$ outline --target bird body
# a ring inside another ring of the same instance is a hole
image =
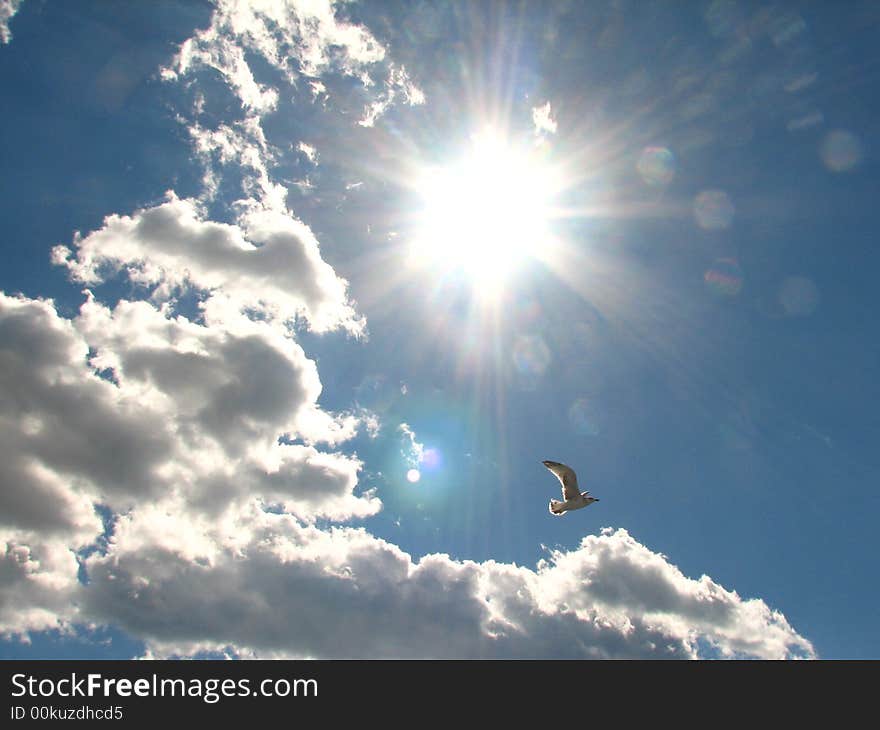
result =
[[[562,486],[563,501],[551,499],[549,505],[550,512],[556,516],[562,516],[568,511],[580,509],[600,500],[589,495],[588,491],[580,492],[574,470],[563,464],[553,461],[545,460],[541,462],[558,478]]]

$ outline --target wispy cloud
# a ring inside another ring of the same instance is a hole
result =
[[[308,87],[310,103],[325,103],[329,93],[322,77],[340,75],[356,79],[362,84],[366,97],[358,124],[369,127],[398,100],[410,105],[424,103],[424,94],[409,77],[404,67],[389,60],[386,49],[365,26],[338,19],[334,4],[328,0],[288,0],[268,2],[261,0],[218,0],[209,26],[182,43],[172,62],[161,71],[164,80],[189,84],[206,68],[219,73],[240,105],[245,119],[234,125],[211,126],[203,117],[203,104],[199,101],[180,119],[189,129],[205,167],[206,195],[210,198],[217,189],[220,172],[217,168],[235,158],[252,170],[252,181],[245,175],[245,183],[263,206],[276,210],[284,210],[284,190],[268,180],[272,162],[262,129],[263,117],[278,108],[281,92],[297,96],[299,87]],[[278,74],[277,86],[257,79],[247,57],[255,54]]]
[[[402,435],[402,440],[403,444],[401,453],[409,466],[416,467],[421,463],[424,453],[424,445],[416,439],[416,435],[412,428],[406,423],[400,423],[398,429]]]

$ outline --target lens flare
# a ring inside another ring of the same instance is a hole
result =
[[[520,374],[527,376],[540,376],[544,374],[552,358],[549,348],[540,335],[517,336],[513,350],[513,361]]]
[[[813,313],[818,305],[819,297],[817,287],[810,279],[802,276],[795,276],[784,279],[779,291],[779,300],[786,314],[790,316],[807,316]]]
[[[666,148],[650,146],[645,148],[641,154],[637,164],[638,172],[646,183],[653,186],[664,186],[671,182],[675,174],[675,162],[673,154]]]
[[[716,295],[730,297],[738,295],[742,288],[743,282],[743,277],[741,269],[736,259],[732,258],[723,258],[715,261],[713,265],[704,275],[704,280],[708,288]]]
[[[416,483],[420,480],[421,476],[419,470],[413,468],[408,471],[406,475],[407,480],[411,483]]]
[[[520,327],[525,328],[533,327],[537,321],[539,321],[542,315],[542,307],[535,299],[528,297],[520,297],[513,302],[512,306],[509,307],[513,321]]]
[[[442,455],[438,449],[432,447],[424,449],[419,460],[419,464],[424,468],[430,470],[437,470],[442,464]]]
[[[727,228],[731,224],[734,214],[734,207],[729,197],[725,192],[718,190],[708,190],[700,193],[696,196],[694,203],[694,214],[697,224],[702,228],[708,230],[721,230]]]
[[[853,134],[844,130],[836,130],[829,133],[825,138],[821,147],[820,153],[826,167],[833,172],[844,172],[854,169],[862,160],[862,147],[858,138]]]
[[[599,424],[595,414],[595,410],[586,398],[578,398],[571,405],[568,411],[569,422],[576,433],[583,436],[597,436],[600,432]]]

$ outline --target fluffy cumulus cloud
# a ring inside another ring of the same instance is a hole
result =
[[[359,491],[357,458],[317,446],[345,439],[345,424],[321,434],[313,421],[321,381],[299,345],[270,322],[251,319],[225,304],[207,301],[200,323],[173,314],[168,305],[121,300],[113,309],[89,297],[72,321],[60,317],[50,302],[3,296],[0,300],[4,506],[5,555],[0,566],[0,629],[8,633],[81,623],[115,625],[144,640],[153,656],[225,649],[249,656],[431,657],[695,657],[708,648],[722,656],[812,656],[812,646],[760,599],[745,600],[706,577],[694,581],[620,529],[585,538],[577,550],[554,552],[534,569],[493,562],[475,563],[437,554],[415,558],[361,528],[319,526],[317,516],[338,522],[373,514],[382,506],[373,491]],[[95,505],[104,505],[116,514],[104,549],[80,552],[102,536]],[[312,445],[299,443],[301,418]],[[88,582],[77,579],[81,565]]]
[[[169,305],[121,300],[112,309],[89,296],[74,319],[61,318],[52,302],[0,295],[0,529],[6,548],[0,583],[1,631],[50,626],[42,599],[50,593],[55,606],[64,605],[59,587],[77,588],[78,552],[96,543],[104,530],[95,508],[99,507],[130,516],[148,513],[156,526],[169,525],[170,515],[194,526],[207,519],[222,525],[256,505],[298,515],[306,522],[317,518],[344,519],[374,514],[381,504],[370,490],[357,492],[360,461],[326,447],[351,438],[359,425],[354,417],[327,413],[316,404],[321,388],[315,366],[297,343],[269,321],[249,318],[223,300],[207,300],[199,323],[172,314]],[[67,612],[58,611],[55,619],[63,623]]]
[[[506,564],[457,561],[445,555],[427,555],[416,561],[400,549],[361,530],[342,528],[329,531],[301,524],[286,516],[263,514],[251,522],[248,543],[192,560],[160,541],[128,551],[120,542],[108,554],[88,560],[91,583],[85,600],[93,616],[146,639],[154,657],[231,649],[242,656],[281,657],[429,657],[690,658],[698,656],[701,643],[720,655],[777,658],[812,655],[812,646],[760,600],[745,601],[706,578],[692,580],[620,529],[584,539],[578,550],[554,555],[535,570]]]
[[[354,130],[371,124],[393,103],[422,103],[425,97],[365,27],[343,21],[328,1],[218,0],[210,26],[183,44],[164,76],[188,85],[199,68],[218,72],[243,111],[238,119],[213,122],[200,116],[204,98],[186,120],[198,159],[247,170],[232,222],[210,221],[204,208],[220,184],[210,169],[201,201],[171,195],[158,205],[106,218],[102,227],[54,250],[53,258],[87,294],[78,311],[63,315],[52,301],[0,294],[0,635],[24,636],[30,631],[111,625],[144,642],[149,656],[188,655],[209,649],[265,657],[575,657],[813,656],[812,646],[760,599],[744,599],[707,578],[692,579],[621,529],[585,538],[575,550],[553,552],[535,567],[455,559],[443,554],[413,556],[350,521],[367,520],[383,506],[350,443],[359,432],[377,437],[378,417],[354,403],[351,412],[330,413],[319,404],[322,386],[317,366],[300,345],[300,328],[361,336],[365,323],[348,297],[347,284],[323,258],[317,238],[290,210],[271,169],[277,149],[265,137],[261,121],[281,103],[278,89],[255,75],[248,62],[257,53],[291,86],[298,84],[314,104],[334,93],[328,75],[348,75],[376,93],[348,120]],[[418,463],[421,446],[405,423],[398,431],[407,461]],[[289,140],[289,148],[317,166],[322,151],[301,140]],[[553,132],[549,106],[536,109],[536,130]],[[6,22],[18,4],[4,2],[0,19]]]
[[[74,242],[74,250],[62,245],[53,251],[55,262],[67,265],[76,280],[88,284],[98,283],[122,270],[134,281],[150,287],[162,286],[167,291],[189,285],[205,291],[221,292],[239,306],[286,320],[302,317],[307,324],[318,331],[325,331],[341,325],[353,332],[359,332],[363,325],[346,299],[346,284],[321,257],[318,242],[308,227],[290,216],[274,211],[256,210],[243,217],[240,226],[202,220],[195,202],[177,199],[172,193],[164,204],[138,212],[133,216],[109,216],[102,229]]]
[[[63,541],[42,539],[21,543],[14,539],[6,539],[0,553],[0,636],[7,638],[25,635],[26,631],[53,630],[69,631],[71,623],[78,613],[74,601],[79,589],[77,557]]]

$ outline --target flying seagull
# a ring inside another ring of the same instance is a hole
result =
[[[563,501],[551,499],[549,505],[550,512],[557,516],[562,516],[568,511],[582,508],[600,500],[589,495],[589,491],[580,492],[578,487],[576,474],[569,466],[553,461],[545,460],[541,462],[557,477],[562,485]]]

